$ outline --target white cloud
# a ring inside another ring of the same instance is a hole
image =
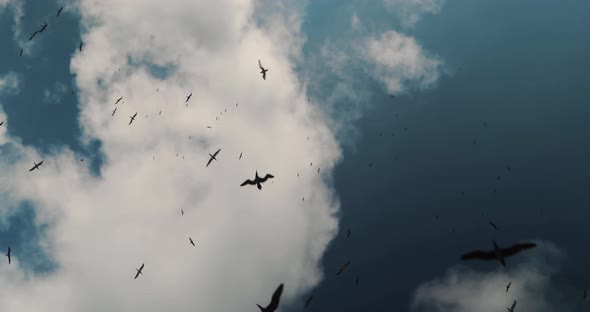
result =
[[[442,8],[446,0],[384,0],[386,9],[397,14],[401,19],[403,27],[413,27],[421,18],[425,14],[438,14]]]
[[[353,30],[357,31],[361,27],[361,23],[359,17],[358,18],[357,14],[353,14],[351,18],[351,26]]]
[[[18,93],[20,89],[20,80],[19,75],[14,72],[10,72],[2,76],[0,76],[0,93],[9,94],[13,95],[14,94],[18,94]]]
[[[87,32],[83,35],[84,49],[71,62],[81,101],[80,121],[86,142],[94,138],[102,140],[105,163],[100,177],[93,177],[69,149],[60,149],[44,155],[10,137],[10,143],[22,158],[0,159],[0,170],[12,179],[0,179],[0,191],[12,202],[31,200],[36,207],[37,222],[51,224],[40,244],[59,266],[54,272],[41,276],[22,271],[20,250],[13,248],[14,263],[0,262],[0,311],[38,311],[50,306],[61,311],[163,311],[218,311],[257,310],[255,303],[266,304],[278,283],[285,283],[284,303],[317,284],[322,277],[318,262],[337,229],[337,203],[326,181],[341,152],[323,115],[306,100],[304,86],[295,73],[293,60],[301,57],[300,8],[283,5],[268,12],[249,1],[82,0],[78,3]],[[128,57],[135,62],[177,67],[164,81],[151,77],[145,67],[127,66]],[[264,184],[263,191],[238,185],[255,173],[274,173],[275,179]],[[208,153],[222,147],[218,160],[205,169]],[[260,78],[257,59],[270,69],[266,82]],[[135,269],[145,262],[144,275],[133,281]],[[45,160],[39,171],[27,172],[34,161]],[[123,95],[124,99],[113,118],[114,100]],[[130,127],[128,117],[137,111],[138,117]],[[191,91],[193,95],[187,108],[183,101]],[[263,18],[253,15],[257,9],[268,15]],[[196,247],[189,246],[188,237],[195,239]]]
[[[562,296],[564,289],[556,288],[552,278],[559,269],[559,265],[563,260],[564,254],[550,243],[543,243],[536,250],[530,251],[528,255],[520,255],[525,261],[515,265],[515,259],[509,260],[507,270],[500,267],[496,271],[484,273],[474,271],[463,266],[451,269],[444,277],[433,280],[419,286],[415,293],[412,305],[412,311],[445,312],[495,312],[505,310],[517,299],[517,305],[515,311],[547,312],[552,311],[573,311],[574,307]],[[511,288],[506,293],[506,285],[511,282]],[[581,295],[581,289],[576,295]]]
[[[59,103],[67,93],[68,90],[66,85],[65,84],[57,81],[51,89],[47,88],[46,87],[43,91],[43,102],[46,104],[55,103]]]
[[[364,41],[358,48],[372,66],[371,72],[376,79],[384,83],[389,93],[399,93],[405,91],[410,85],[424,88],[432,86],[438,79],[442,70],[442,61],[433,56],[428,56],[414,38],[406,36],[395,31],[389,31],[381,34],[379,37],[371,37]]]

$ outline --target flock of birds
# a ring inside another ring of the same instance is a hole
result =
[[[534,243],[519,243],[508,247],[502,248],[493,240],[493,249],[485,251],[477,250],[466,253],[460,258],[463,260],[488,260],[499,261],[502,266],[506,268],[506,258],[513,256],[525,250],[538,246]],[[272,295],[270,303],[265,307],[256,304],[262,312],[274,312],[278,308],[284,285],[280,284],[276,289]],[[263,183],[275,177],[271,174],[267,174],[261,178],[256,170],[254,180],[247,179],[239,186],[254,185],[261,191]],[[39,34],[44,32],[47,27],[47,22],[30,35],[29,41]],[[335,275],[341,275],[346,271],[350,264],[350,259],[343,263]],[[260,60],[258,60],[258,65],[261,71],[262,79],[266,80],[269,68],[264,68]],[[205,167],[208,167],[216,158],[221,151],[219,148],[215,153],[209,154],[210,158],[207,162]],[[142,263],[140,267],[136,269],[134,280],[143,274],[145,263]],[[33,167],[29,171],[39,170],[44,161],[42,160],[38,163],[34,162]],[[308,307],[313,299],[313,295],[311,295],[305,300],[304,309]],[[513,304],[506,309],[510,312],[514,312],[518,300],[514,300]],[[128,125],[131,125],[137,116],[137,112],[128,118],[130,118]],[[8,248],[7,256],[9,265],[11,262],[11,248]],[[185,102],[187,107],[193,93],[190,93],[186,98]],[[507,294],[512,284],[511,282],[505,285]],[[122,96],[115,100],[115,106],[122,101]],[[496,230],[497,228],[496,224],[491,221],[487,222]],[[196,246],[192,238],[189,236],[189,242],[192,246]],[[57,12],[57,17],[60,15],[64,7],[61,7]],[[355,282],[357,288],[359,281],[359,276],[357,276]],[[347,239],[351,234],[350,229],[347,229]],[[117,110],[116,106],[111,115],[114,116]],[[584,300],[587,296],[587,290],[584,290]],[[83,43],[81,42],[78,50],[82,50]],[[395,99],[395,95],[390,95],[391,99]],[[477,140],[473,139],[473,144],[477,144]],[[19,55],[23,54],[22,47]],[[238,159],[243,157],[241,152]],[[0,127],[4,124],[3,120],[0,124]],[[181,216],[185,212],[181,209]],[[487,122],[484,122],[484,126],[487,127]],[[320,167],[316,170],[320,173]],[[310,162],[310,167],[314,164]],[[510,171],[510,166],[506,168]],[[372,163],[368,165],[371,167]]]

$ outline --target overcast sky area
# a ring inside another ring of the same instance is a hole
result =
[[[278,284],[285,284],[278,311],[346,311],[485,312],[504,311],[517,299],[516,312],[574,312],[590,310],[583,291],[590,288],[589,252],[590,156],[590,86],[590,2],[539,0],[508,1],[436,0],[47,0],[0,0],[0,254],[11,248],[11,264],[5,255],[0,260],[0,311],[180,311],[257,312],[256,304],[266,306]],[[475,249],[491,250],[493,240],[504,246],[528,240],[539,246],[508,259],[506,269],[496,261],[460,261],[461,254]],[[275,176],[258,188],[239,185],[256,174]],[[268,70],[263,80],[258,61]],[[336,274],[346,261],[350,264],[342,274]],[[209,154],[220,152],[208,167]],[[47,29],[28,39],[47,22]],[[133,279],[143,263],[143,274]],[[39,170],[28,171],[42,160]]]

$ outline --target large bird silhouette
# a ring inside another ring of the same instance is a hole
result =
[[[463,260],[479,259],[480,260],[499,260],[502,266],[506,267],[505,258],[512,256],[524,250],[536,247],[537,245],[534,243],[524,243],[516,244],[512,246],[505,248],[500,248],[494,240],[493,242],[494,249],[491,251],[482,251],[478,250],[474,251],[464,254],[461,258]]]
[[[257,304],[257,305],[261,311],[262,312],[275,312],[278,307],[283,289],[283,284],[280,284],[273,294],[271,300],[271,302],[265,307],[263,307]]]
[[[274,176],[270,174],[267,174],[262,178],[259,177],[257,171],[256,172],[254,181],[250,180],[249,179],[243,182],[240,186],[251,185],[256,185],[259,190],[263,189],[262,188],[261,182],[262,183],[266,181],[270,178],[274,178]]]

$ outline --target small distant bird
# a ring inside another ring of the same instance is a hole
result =
[[[64,7],[62,6],[57,12],[57,13],[56,17],[60,16],[61,13]]]
[[[184,210],[181,209],[181,214],[183,217],[184,213]]]
[[[258,60],[259,67],[261,70],[260,74],[261,73],[264,80],[266,80],[266,72],[270,70],[268,68],[266,69],[263,67],[260,60]]]
[[[21,48],[20,51],[19,56],[22,56],[23,52],[23,48]]]
[[[494,240],[493,242],[494,249],[491,251],[482,251],[478,250],[474,251],[464,254],[461,258],[463,260],[479,259],[480,260],[499,260],[502,266],[506,267],[505,258],[512,256],[524,250],[536,247],[537,245],[534,243],[524,243],[516,244],[512,246],[505,248],[500,248]]]
[[[372,162],[369,163],[369,168],[372,167]]]
[[[121,97],[117,99],[115,103],[116,104],[117,104],[124,98],[122,97]]]
[[[241,160],[242,156],[242,151],[239,156],[239,160]]]
[[[35,37],[38,32],[39,34],[39,31],[36,31],[32,33],[29,39],[29,41],[30,41]]]
[[[1,126],[5,123],[4,122],[5,121],[0,122],[0,126]]]
[[[506,294],[508,292],[511,286],[511,282],[509,282],[506,286]]]
[[[506,166],[508,171],[511,171],[511,169],[510,165],[508,165]]]
[[[45,31],[47,27],[47,21],[45,24],[41,26],[41,28],[38,32],[40,33]]]
[[[347,238],[349,238],[351,234],[350,230],[348,228],[347,230]]]
[[[390,95],[390,98],[395,99],[393,98],[397,98],[393,95]]]
[[[11,249],[12,248],[8,247],[8,251],[6,255],[8,258],[9,265],[11,262]]]
[[[136,269],[137,272],[134,279],[137,279],[140,274],[142,274],[142,271],[144,267],[144,266],[143,262],[141,266],[139,269]]]
[[[82,51],[83,43],[81,40],[79,47],[79,51],[81,52]]]
[[[270,174],[267,174],[262,178],[259,177],[257,172],[256,170],[254,181],[250,180],[249,179],[243,182],[240,186],[251,185],[256,185],[259,190],[263,189],[261,183],[263,183],[269,179],[270,178],[274,178],[274,176]]]
[[[345,264],[341,265],[341,266],[338,272],[337,271],[337,275],[341,275],[348,267],[350,264],[350,260],[348,260]]]
[[[355,282],[356,289],[357,287],[358,289],[359,281],[359,276],[357,275]]]
[[[487,122],[484,121],[484,127],[487,127]]]
[[[207,126],[206,128],[211,129],[211,126]]]
[[[587,296],[587,290],[588,292],[587,288],[585,291],[584,289],[584,294],[583,299],[586,300]]]
[[[208,167],[213,160],[217,160],[216,157],[220,151],[222,149],[218,149],[213,155],[211,154],[209,154],[210,158],[208,162],[207,163],[206,167]]]
[[[135,119],[137,115],[137,112],[132,116],[129,117],[131,118],[129,124],[127,125],[131,125],[131,124]]]
[[[493,228],[497,230],[497,228],[496,224],[490,221],[487,222],[493,227]]]
[[[39,165],[40,167],[43,163],[43,161],[41,161],[41,162],[37,164],[37,163],[34,162],[34,166],[28,171],[32,171],[36,169],[39,169]]]
[[[517,301],[515,300],[510,308],[508,308],[506,309],[510,312],[514,312],[514,309],[516,305]]]
[[[308,307],[309,303],[310,304],[313,297],[313,295],[312,295],[306,300],[305,304],[304,309]]]
[[[263,307],[257,304],[257,305],[261,311],[262,312],[275,312],[278,307],[280,302],[280,298],[283,290],[283,284],[280,284],[273,294],[271,300],[271,302],[265,307]]]
[[[318,167],[317,172],[320,173],[320,168],[319,169]]]
[[[162,112],[162,111],[160,109],[159,114],[160,116]]]
[[[187,103],[190,99],[192,96],[192,91],[187,97],[185,103]]]
[[[195,246],[194,241],[193,242],[192,238],[189,237],[190,244],[194,246]]]
[[[117,106],[112,112],[112,116],[114,116],[114,115],[117,110]]]

